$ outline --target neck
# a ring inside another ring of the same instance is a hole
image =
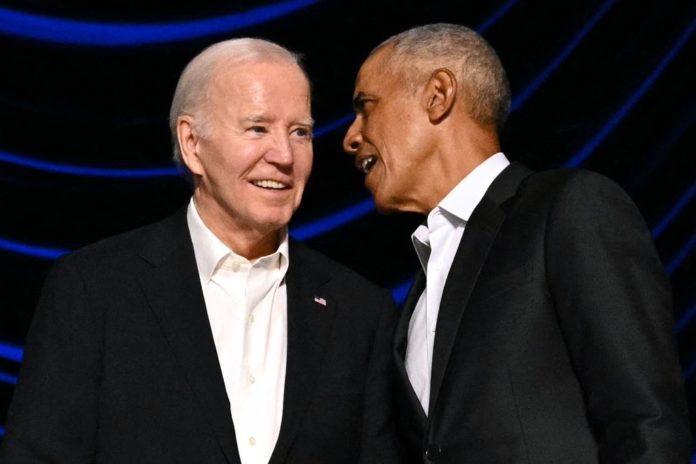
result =
[[[443,198],[463,179],[482,163],[491,156],[499,152],[500,148],[496,132],[471,123],[464,131],[460,128],[453,134],[444,133],[439,139],[443,142],[433,156],[432,172],[428,173],[431,179],[439,180],[428,185],[429,193],[423,197],[427,199],[423,209],[426,214],[438,205]]]
[[[248,227],[235,221],[230,214],[222,209],[216,204],[212,202],[202,201],[196,190],[194,194],[194,201],[197,211],[203,222],[210,231],[232,251],[237,254],[251,260],[274,253],[278,248],[281,238],[281,229],[258,230],[258,228]]]

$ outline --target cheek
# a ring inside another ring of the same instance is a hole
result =
[[[311,173],[312,168],[313,164],[313,159],[312,148],[301,150],[296,156],[295,161],[295,173],[296,181],[299,181],[303,183],[306,183]]]

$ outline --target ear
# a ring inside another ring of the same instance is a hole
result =
[[[425,91],[426,103],[426,107],[431,123],[438,123],[444,119],[449,113],[454,105],[457,92],[457,82],[453,73],[449,69],[441,68],[434,71],[426,85]]]
[[[177,137],[183,161],[191,172],[195,175],[203,175],[204,170],[199,157],[199,143],[201,139],[200,135],[197,130],[192,117],[188,115],[182,115],[177,118],[176,128],[177,130]]]

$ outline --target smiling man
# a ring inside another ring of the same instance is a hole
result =
[[[358,72],[354,97],[356,117],[345,136],[344,147],[360,169],[380,211],[415,211],[428,217],[411,237],[422,267],[407,298],[396,331],[394,351],[396,370],[398,425],[411,462],[512,464],[533,463],[613,464],[626,463],[686,463],[691,445],[685,397],[673,337],[669,284],[642,218],[628,197],[610,180],[588,171],[559,170],[535,173],[518,163],[510,163],[500,150],[498,137],[511,105],[506,75],[494,50],[475,32],[462,26],[438,24],[415,28],[388,39],[371,53]]]
[[[59,260],[47,279],[28,338],[22,369],[10,410],[3,448],[3,462],[104,463],[396,463],[397,448],[391,419],[390,382],[391,335],[396,316],[390,295],[342,266],[288,238],[287,225],[300,202],[312,165],[312,124],[309,83],[295,56],[274,43],[255,39],[236,39],[213,45],[194,58],[181,75],[171,107],[170,121],[175,143],[175,158],[186,165],[194,180],[194,193],[187,207],[159,223],[103,241]]]

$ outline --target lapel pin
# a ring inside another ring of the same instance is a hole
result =
[[[323,306],[327,306],[327,302],[326,299],[321,297],[315,296],[313,301]]]

